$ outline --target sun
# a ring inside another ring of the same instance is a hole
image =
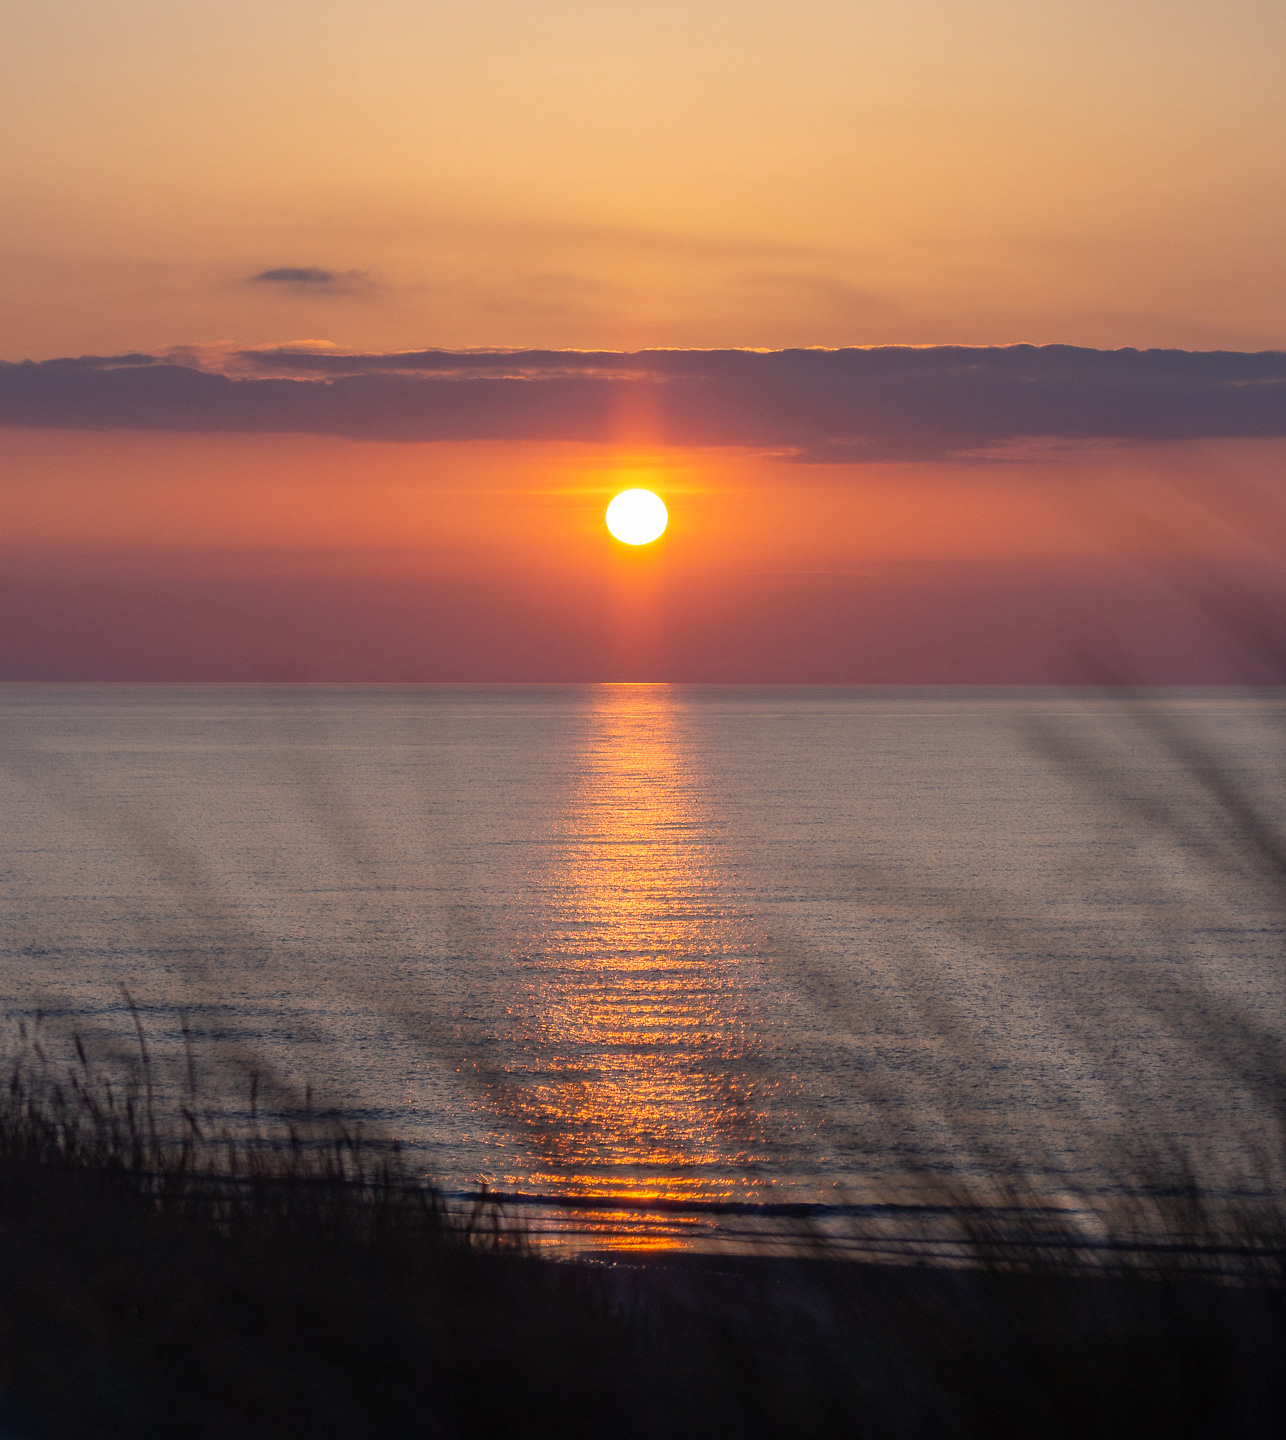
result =
[[[657,539],[667,529],[668,513],[666,506],[656,494],[644,489],[630,489],[617,494],[607,507],[606,526],[615,538],[629,545],[645,545]]]

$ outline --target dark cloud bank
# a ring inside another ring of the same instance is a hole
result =
[[[222,432],[299,432],[393,441],[540,440],[598,442],[637,437],[642,416],[651,439],[669,444],[763,447],[814,460],[932,459],[962,456],[1026,439],[1147,441],[1286,436],[1286,353],[1098,350],[1024,346],[986,348],[943,347],[828,350],[580,352],[559,351],[345,354],[324,350],[187,351],[160,357],[139,354],[0,364],[0,424],[29,427]]]

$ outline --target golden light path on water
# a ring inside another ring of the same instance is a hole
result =
[[[752,925],[729,886],[695,769],[676,732],[675,702],[663,686],[603,686],[588,712],[582,776],[550,857],[533,881],[540,888],[540,924],[522,938],[532,991],[522,1008],[530,1018],[521,1060],[492,1089],[492,1098],[534,1155],[526,1182],[540,1191],[583,1196],[714,1199],[744,1193],[769,1153],[766,1110],[779,1083],[764,1076],[751,1001],[756,970]]]
[[[1248,1195],[1281,1141],[1271,1048],[1282,1029],[1280,897],[1257,869],[1231,879],[1188,836],[1215,831],[1184,763],[1139,749],[1143,723],[1181,726],[1276,801],[1282,706],[1235,694],[1160,697],[1142,718],[1132,700],[1013,694],[794,691],[662,686],[312,689],[31,687],[0,698],[10,744],[0,856],[6,1009],[86,1036],[112,1064],[134,1041],[120,986],[139,998],[163,1101],[186,1105],[189,1019],[204,1100],[236,1128],[260,1123],[246,1108],[246,1067],[270,1075],[283,1124],[312,1087],[330,1113],[401,1143],[419,1171],[472,1214],[479,1189],[511,1195],[533,1232],[601,1245],[618,1236],[762,1234],[818,1205],[841,1226],[874,1207],[939,1205],[944,1191],[990,1202],[1020,1183],[1054,1206],[1081,1195],[1101,1205],[1149,1180],[1161,1139],[1214,1194]],[[1035,724],[1103,757],[1089,777],[1032,751]],[[1122,823],[1120,793],[1189,818],[1169,837]],[[751,1202],[641,1221],[625,1203]]]

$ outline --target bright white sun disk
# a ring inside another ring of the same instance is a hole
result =
[[[612,535],[625,544],[642,545],[655,541],[665,530],[668,523],[668,513],[665,505],[657,495],[645,489],[629,489],[618,494],[607,507],[606,524]]]

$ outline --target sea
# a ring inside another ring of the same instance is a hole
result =
[[[1222,1194],[1253,1193],[1281,1163],[1286,695],[1275,691],[602,685],[571,686],[6,685],[0,688],[0,997],[11,1055],[37,1035],[44,1055],[63,1056],[76,1034],[103,1065],[126,1064],[141,1030],[155,1069],[180,1090],[193,1075],[230,1123],[262,1125],[317,1114],[398,1150],[415,1175],[463,1204],[496,1196],[556,1243],[670,1245],[783,1217],[859,1214],[1026,1197],[1068,1207],[1181,1181]]]

